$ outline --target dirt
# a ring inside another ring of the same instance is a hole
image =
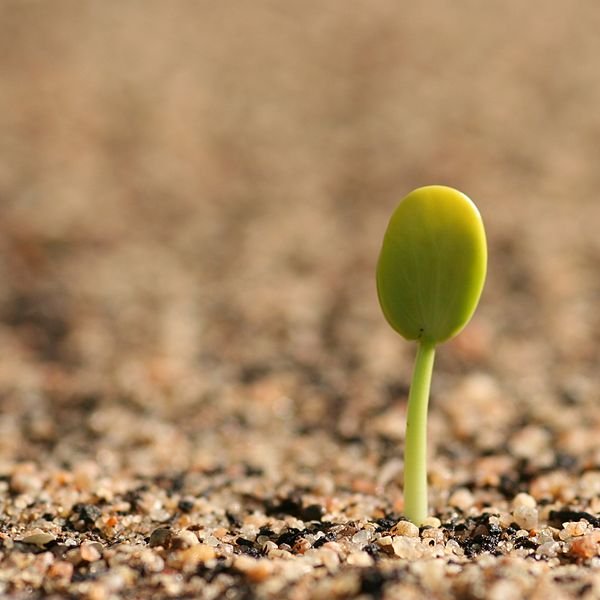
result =
[[[7,598],[474,598],[594,598],[600,596],[599,297],[600,78],[600,10],[595,3],[485,2],[406,4],[387,0],[225,3],[136,1],[91,3],[4,1],[0,10],[0,594]],[[489,241],[489,274],[480,306],[468,328],[437,352],[429,421],[430,522],[418,531],[402,520],[403,442],[407,395],[415,348],[388,328],[376,301],[374,268],[386,222],[398,201],[413,188],[434,182],[455,186],[473,198],[483,214]]]

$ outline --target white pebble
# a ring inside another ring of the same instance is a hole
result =
[[[560,547],[559,543],[554,541],[549,541],[542,544],[537,548],[536,552],[536,556],[549,557],[555,557]]]
[[[338,566],[340,562],[339,557],[337,553],[333,551],[328,549],[323,549],[325,550],[321,550],[320,555],[324,566],[330,571],[335,570]]]
[[[434,528],[437,528],[441,527],[441,520],[436,517],[428,517],[423,521],[422,525]]]
[[[513,512],[513,517],[516,523],[523,529],[527,530],[534,529],[538,524],[538,512],[536,508],[532,508],[527,506],[518,506]]]
[[[197,535],[193,531],[187,530],[183,530],[177,534],[176,538],[180,544],[183,548],[187,548],[200,544]]]
[[[472,493],[468,489],[464,488],[459,488],[450,496],[449,501],[449,505],[457,508],[462,511],[465,511],[471,507],[474,503],[474,498]]]
[[[420,541],[415,538],[411,538],[404,536],[398,536],[393,539],[392,545],[395,555],[401,558],[412,560],[422,557],[422,549],[420,546]]]
[[[513,498],[512,505],[513,509],[520,507],[536,508],[536,500],[530,495],[526,493],[519,493]]]
[[[54,535],[50,533],[44,532],[39,530],[35,530],[30,534],[25,536],[21,541],[26,544],[36,545],[43,546],[56,539]]]
[[[363,529],[354,534],[352,538],[352,542],[361,546],[368,543],[371,537],[371,533],[369,530]]]
[[[554,541],[554,534],[553,530],[549,528],[541,529],[537,534],[537,540],[540,545],[545,543]]]
[[[445,546],[445,550],[447,554],[453,554],[459,556],[464,556],[464,551],[456,540],[449,540]]]

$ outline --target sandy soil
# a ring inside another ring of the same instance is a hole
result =
[[[600,431],[599,395],[600,189],[600,8],[596,2],[488,1],[405,3],[389,0],[256,2],[33,2],[6,0],[0,4],[0,589],[5,598],[405,598],[596,598],[600,596]],[[454,185],[470,195],[481,208],[489,236],[489,277],[479,309],[468,329],[438,352],[430,415],[430,523],[419,531],[402,520],[402,455],[407,391],[415,348],[391,332],[376,303],[374,265],[388,217],[402,195],[428,182]]]

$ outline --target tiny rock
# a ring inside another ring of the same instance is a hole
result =
[[[339,557],[337,553],[333,551],[328,549],[323,549],[320,554],[323,565],[330,571],[334,571],[339,565],[340,561]]]
[[[198,538],[194,532],[189,530],[183,530],[176,535],[172,538],[171,543],[173,549],[182,549],[189,548],[198,544],[199,544]]]
[[[234,567],[241,572],[251,581],[257,583],[264,581],[270,576],[273,571],[273,565],[270,560],[262,559],[255,559],[245,556],[238,556],[234,563]]]
[[[92,542],[83,542],[80,547],[81,559],[88,562],[94,562],[100,559],[102,555],[101,552],[102,548],[100,544]]]
[[[472,493],[468,489],[464,488],[459,488],[453,492],[449,499],[449,504],[452,506],[457,508],[462,511],[465,511],[472,507],[474,503],[474,498]]]
[[[586,522],[581,521],[577,522],[567,522],[563,524],[563,529],[559,532],[559,536],[561,540],[566,540],[573,537],[578,537],[583,535],[586,533],[588,526]]]
[[[532,458],[542,453],[546,448],[549,443],[550,435],[546,430],[538,426],[530,425],[525,427],[512,436],[508,443],[511,450],[512,454],[522,458]]]
[[[56,579],[70,581],[73,575],[74,567],[70,562],[60,560],[53,563],[49,568],[47,572],[47,576],[52,579]]]
[[[596,530],[591,533],[577,538],[573,541],[569,550],[570,555],[578,558],[585,559],[591,558],[598,555],[600,548],[599,544],[600,540],[600,530]]]
[[[396,536],[419,537],[419,528],[411,522],[407,521],[400,521],[391,529],[391,534]]]
[[[164,547],[169,544],[173,534],[171,529],[162,527],[161,527],[154,530],[151,534],[149,541],[149,547],[163,546]]]
[[[180,552],[178,557],[184,567],[190,567],[194,568],[197,564],[205,562],[215,558],[215,549],[204,544],[198,544]]]
[[[361,546],[365,545],[370,540],[371,534],[370,530],[363,529],[354,534],[352,538],[352,542]]]
[[[419,546],[420,542],[417,538],[411,538],[404,536],[398,536],[393,539],[392,545],[395,555],[401,558],[412,560],[419,558],[423,552]]]
[[[439,518],[435,517],[428,517],[423,521],[422,525],[428,527],[437,528],[441,527],[441,522]]]
[[[532,508],[527,506],[518,506],[513,512],[513,516],[515,521],[522,529],[526,530],[530,530],[536,528],[538,524],[538,512],[536,508]]]
[[[518,493],[514,498],[512,502],[513,508],[524,507],[535,508],[537,504],[535,499],[530,495],[526,493]]]
[[[56,539],[54,535],[40,530],[35,530],[24,537],[21,541],[26,544],[28,544],[40,546],[44,546],[52,541]]]

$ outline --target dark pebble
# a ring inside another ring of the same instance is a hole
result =
[[[100,508],[91,504],[78,503],[73,506],[72,512],[71,521],[82,521],[85,526],[93,526],[95,522],[102,514]]]
[[[314,504],[304,507],[300,498],[296,495],[292,495],[282,499],[278,502],[274,503],[268,503],[266,509],[266,515],[273,516],[289,515],[304,521],[320,521],[325,513],[325,509],[320,505]]]
[[[298,539],[304,536],[305,532],[304,530],[300,530],[296,528],[289,528],[279,536],[276,543],[280,546],[283,544],[286,544],[292,548]]]
[[[521,537],[516,539],[514,543],[514,547],[518,549],[522,548],[533,549],[537,549],[538,545],[537,543],[527,537]]]
[[[90,504],[77,503],[73,507],[73,513],[77,515],[81,519],[87,522],[93,522],[101,516],[101,510],[97,506]]]
[[[364,547],[364,551],[372,557],[375,561],[379,560],[379,548],[377,544],[376,544],[370,543],[372,544],[369,544]]]
[[[600,519],[587,512],[581,511],[576,511],[568,509],[556,511],[550,511],[549,518],[549,524],[555,527],[562,527],[562,523],[567,522],[576,522],[582,519],[587,521],[595,527],[600,527]]]
[[[321,505],[315,504],[311,504],[302,510],[301,516],[301,520],[306,521],[320,521],[325,513],[325,509]]]
[[[178,509],[185,513],[189,513],[193,510],[194,506],[194,502],[192,500],[182,499],[178,502]]]
[[[396,524],[398,521],[398,519],[388,518],[381,518],[376,521],[376,523],[380,531],[388,531],[392,529]]]
[[[148,542],[150,547],[155,547],[159,546],[166,547],[168,546],[172,537],[172,533],[171,529],[163,527],[159,527],[152,532]]]
[[[384,574],[380,570],[373,568],[368,568],[362,571],[360,579],[360,593],[368,595],[372,598],[383,598],[384,586],[387,580]]]
[[[47,548],[56,558],[63,559],[69,550],[73,549],[73,546],[67,546],[69,545],[53,542],[55,543],[48,544]]]
[[[291,497],[287,497],[274,504],[268,504],[266,508],[266,513],[268,516],[289,515],[299,519],[302,511],[302,504],[298,499]]]

